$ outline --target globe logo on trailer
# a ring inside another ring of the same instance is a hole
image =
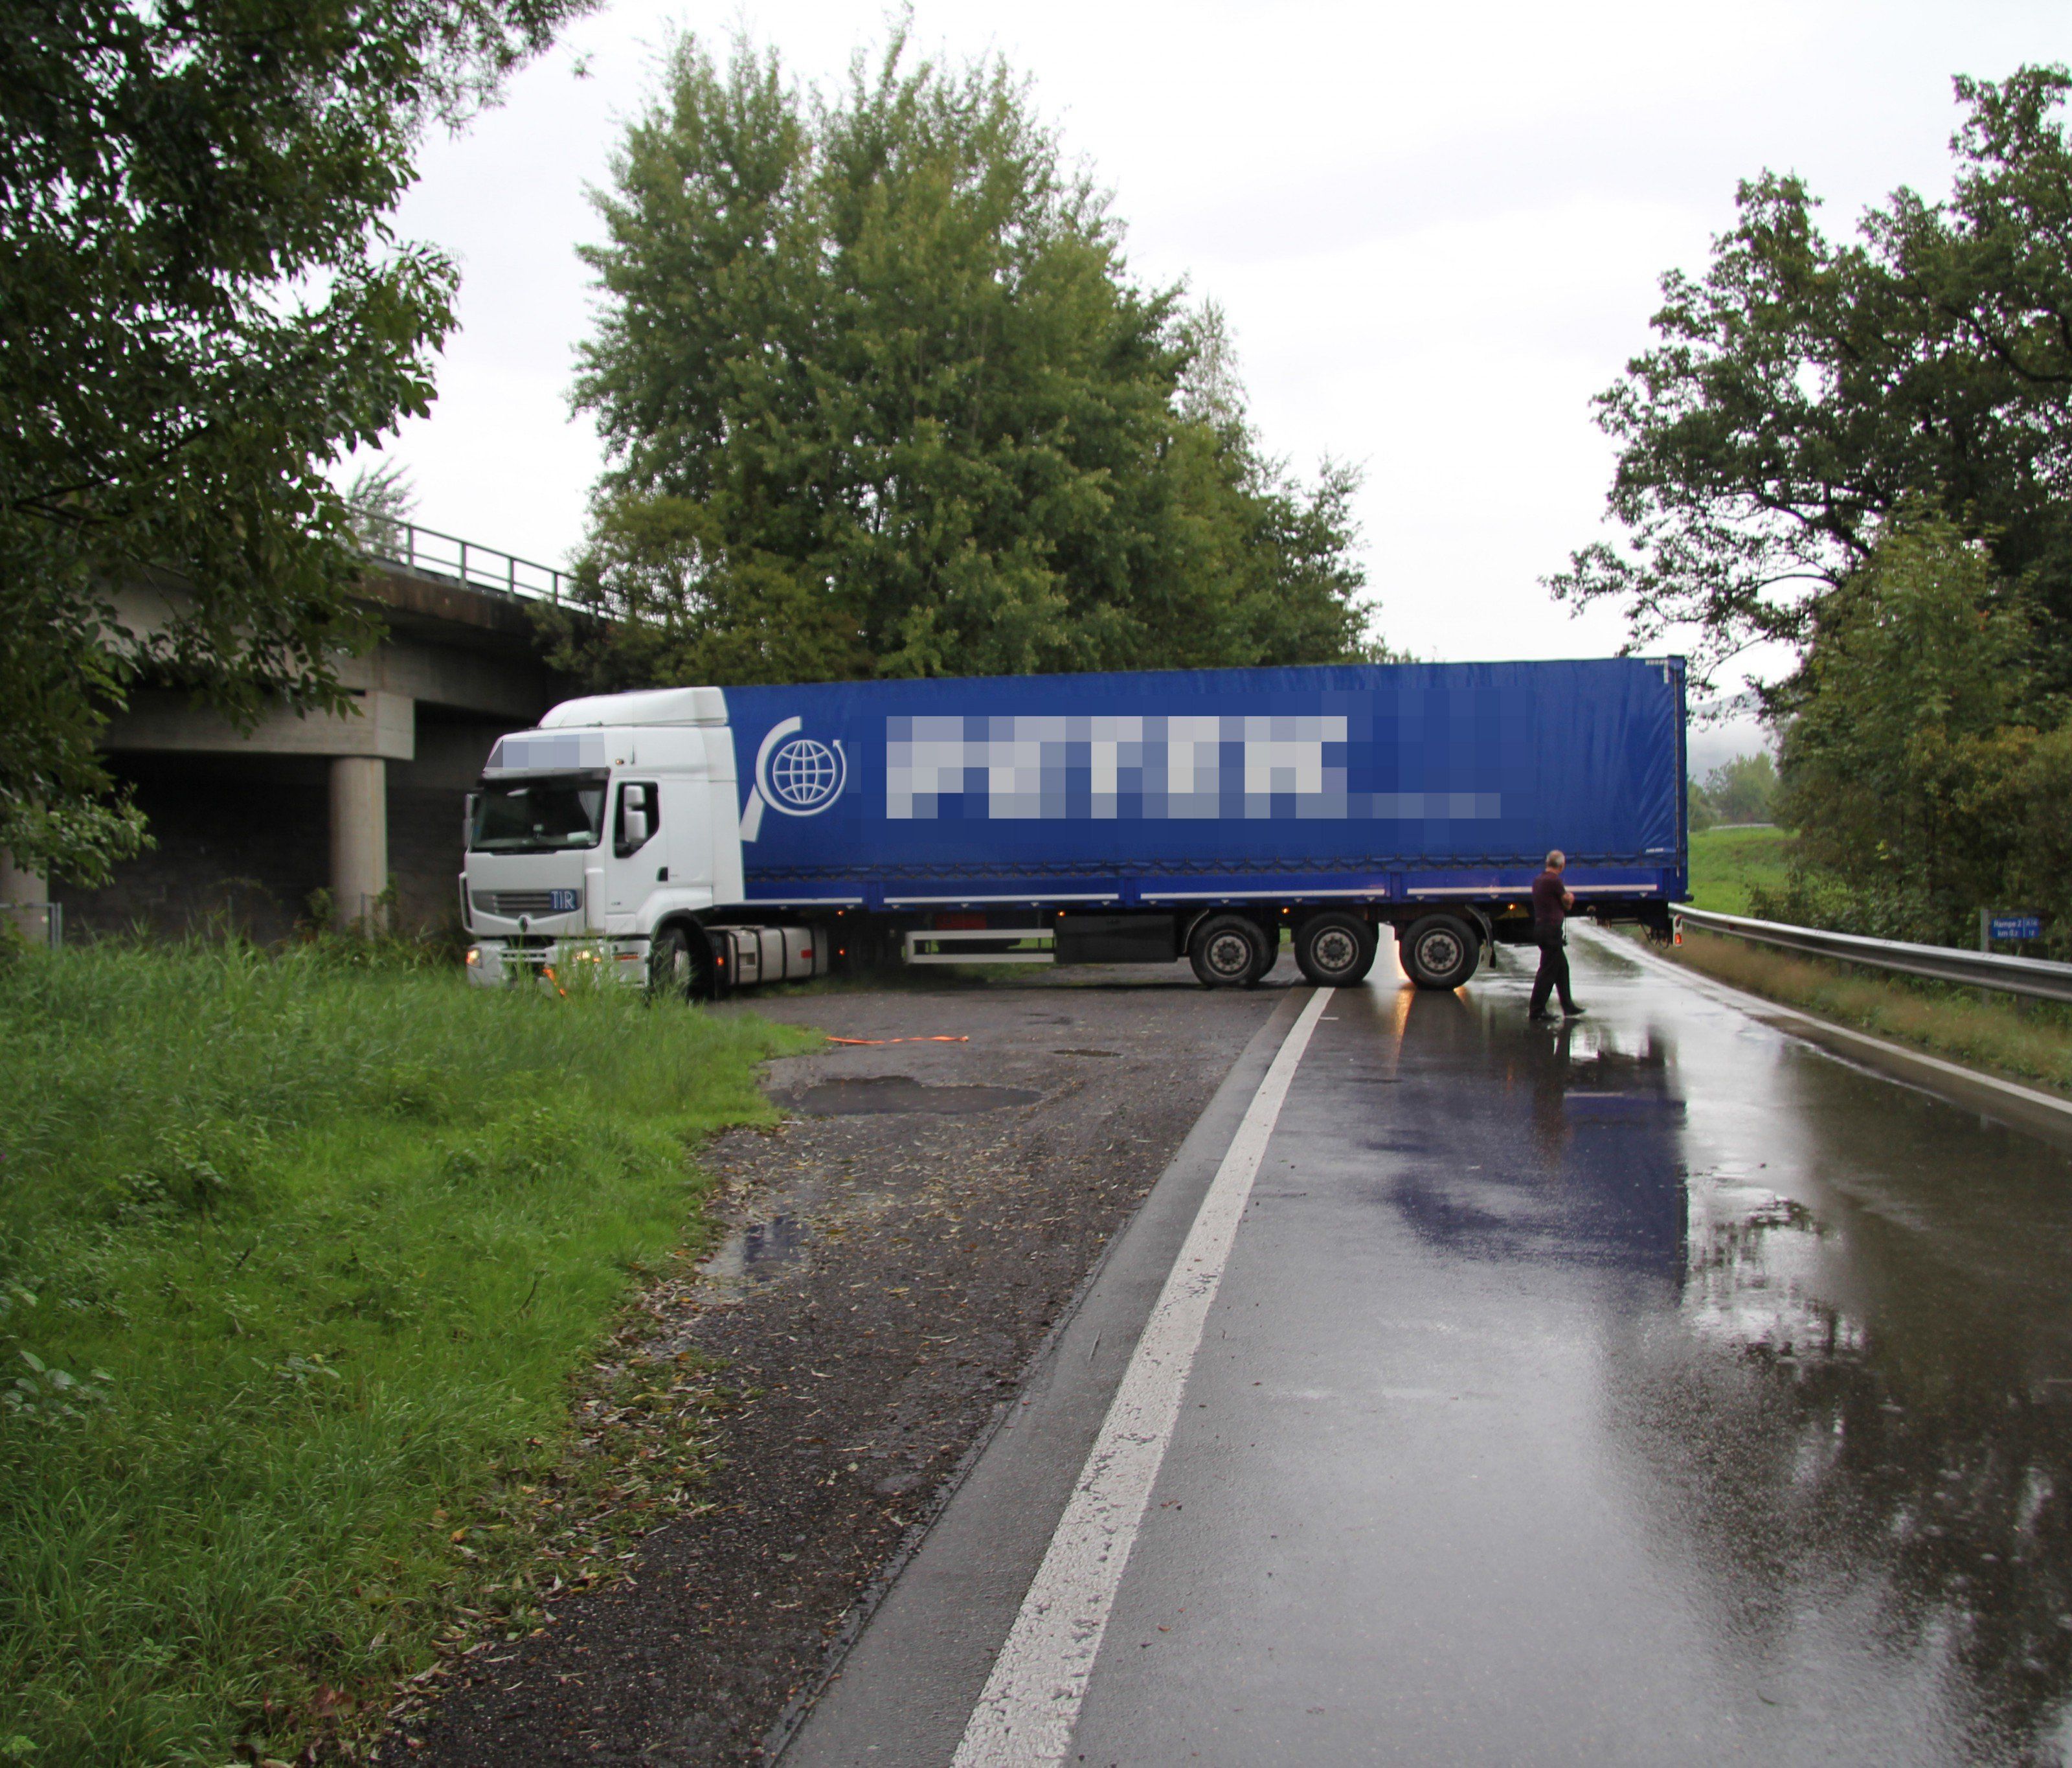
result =
[[[800,735],[783,744],[771,758],[767,775],[772,804],[797,814],[812,814],[840,794],[845,771],[841,759],[827,745],[813,738]]]
[[[758,841],[766,808],[793,817],[811,817],[824,811],[841,796],[846,784],[847,758],[840,738],[828,742],[803,734],[803,717],[795,715],[782,720],[765,734],[757,752],[750,787],[742,812],[739,834],[744,843]]]

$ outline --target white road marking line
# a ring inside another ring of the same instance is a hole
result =
[[[1250,1190],[1296,1071],[1332,989],[1320,987],[1305,1007],[1270,1066],[1227,1151],[1157,1301],[1051,1542],[972,1716],[954,1759],[954,1768],[1051,1768],[1064,1762],[1112,1606],[1174,1429],[1188,1377]]]

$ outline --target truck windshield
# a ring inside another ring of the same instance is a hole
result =
[[[471,833],[470,849],[479,852],[541,852],[595,847],[601,836],[607,784],[606,776],[583,775],[537,777],[483,783],[477,791]]]

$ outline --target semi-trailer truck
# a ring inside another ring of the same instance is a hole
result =
[[[1485,664],[1356,665],[659,689],[573,699],[496,742],[468,804],[461,898],[472,977],[486,984],[589,964],[657,991],[710,999],[742,986],[869,962],[1179,962],[1211,988],[1256,984],[1290,940],[1302,974],[1321,985],[1363,979],[1386,931],[1416,985],[1453,989],[1471,978],[1492,943],[1530,940],[1529,886],[1550,849],[1562,848],[1579,908],[1601,920],[1636,922],[1667,934],[1670,904],[1688,894],[1684,663],[1667,657]]]

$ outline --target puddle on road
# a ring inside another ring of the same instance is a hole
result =
[[[808,1115],[824,1116],[921,1112],[966,1114],[1035,1104],[1042,1096],[1030,1090],[978,1084],[930,1085],[903,1075],[826,1080],[787,1096],[784,1103]]]
[[[812,1233],[804,1219],[790,1214],[777,1214],[767,1221],[733,1231],[702,1268],[705,1275],[728,1288],[770,1281],[806,1252]]]

